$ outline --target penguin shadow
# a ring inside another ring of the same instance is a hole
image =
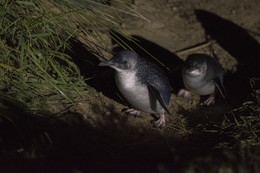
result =
[[[183,60],[181,59],[175,54],[171,52],[163,47],[137,35],[131,35],[132,40],[130,40],[126,38],[120,34],[113,31],[110,31],[116,36],[112,43],[115,45],[120,45],[114,47],[113,52],[117,52],[124,49],[121,45],[127,46],[125,45],[127,45],[140,56],[147,59],[152,62],[156,64],[164,71],[168,78],[172,87],[174,93],[176,94],[183,86],[181,72],[181,66],[183,62]]]
[[[149,129],[146,127],[140,130],[133,127],[127,123],[115,123],[113,119],[107,119],[108,123],[98,124],[94,127],[87,123],[82,119],[82,115],[76,112],[67,112],[53,115],[51,112],[40,112],[36,114],[31,112],[22,104],[14,100],[7,99],[0,96],[0,106],[1,110],[0,123],[0,135],[1,139],[0,148],[0,152],[1,156],[0,161],[1,172],[31,172],[32,169],[36,172],[73,172],[77,169],[87,172],[107,172],[107,169],[112,170],[110,172],[124,172],[125,169],[135,173],[136,168],[132,166],[138,163],[137,167],[153,172],[161,162],[162,160],[170,164],[172,156],[170,149],[166,147],[162,135],[157,131]],[[111,107],[111,113],[116,114],[115,110]],[[117,114],[118,117],[121,115]]]
[[[106,67],[99,67],[98,65],[101,61],[97,58],[96,52],[94,52],[84,44],[78,40],[73,38],[69,40],[69,44],[71,45],[71,49],[66,52],[67,54],[71,56],[73,60],[80,70],[81,74],[86,80],[86,84],[94,88],[99,92],[101,92],[107,97],[119,103],[123,104],[124,102],[120,98],[117,93],[118,93],[118,90],[115,84],[114,79],[114,70],[110,68]]]
[[[213,13],[207,11],[201,10],[195,10],[195,14],[198,20],[201,24],[205,31],[206,35],[213,39],[225,50],[238,61],[237,71],[234,73],[228,73],[225,75],[224,84],[227,90],[231,103],[234,107],[238,106],[242,103],[247,100],[252,90],[249,83],[249,79],[253,77],[260,77],[259,72],[260,60],[259,62],[260,54],[260,44],[244,29],[236,24]]]

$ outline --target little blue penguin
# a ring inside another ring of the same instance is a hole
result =
[[[133,108],[123,109],[124,114],[128,114],[139,115],[140,111],[149,113],[154,114],[158,113],[160,116],[160,118],[152,123],[154,127],[161,127],[165,126],[165,112],[170,113],[167,107],[170,101],[171,89],[170,83],[167,77],[159,66],[141,57],[132,51],[128,50],[122,50],[115,55],[111,60],[105,61],[100,63],[99,66],[108,66],[115,69],[115,78],[116,84],[119,90],[126,100],[131,106]]]
[[[191,97],[191,93],[190,92],[200,95],[209,95],[209,97],[201,104],[204,105],[210,105],[215,103],[216,88],[219,91],[224,99],[228,99],[226,91],[223,85],[224,71],[222,67],[216,60],[209,56],[204,54],[193,54],[188,56],[188,57],[184,62],[182,68],[182,75],[183,81],[185,88],[180,90],[177,95],[185,98],[189,98]]]

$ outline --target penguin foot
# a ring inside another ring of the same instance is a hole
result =
[[[191,93],[188,91],[184,89],[180,89],[178,93],[177,92],[177,96],[183,97],[183,98],[187,99],[191,99],[192,97]]]
[[[124,108],[123,110],[122,108],[122,113],[123,111],[124,115],[129,115],[130,114],[135,116],[136,117],[140,115],[140,111],[130,108]]]
[[[165,119],[164,114],[160,114],[160,118],[157,120],[152,122],[153,127],[156,128],[160,128],[165,126]]]
[[[207,106],[211,105],[215,103],[215,97],[213,96],[211,96],[205,100],[202,104],[202,105],[206,105]]]

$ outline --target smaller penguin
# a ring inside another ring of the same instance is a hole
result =
[[[165,112],[170,113],[167,107],[169,103],[171,92],[171,87],[167,77],[161,69],[155,64],[139,56],[135,53],[129,50],[124,50],[119,52],[110,60],[100,63],[99,66],[108,66],[115,69],[115,78],[116,84],[119,90],[124,97],[132,107],[132,108],[121,110],[126,114],[130,114],[139,115],[141,111],[153,114],[159,113],[160,118],[152,123],[154,127],[163,127],[165,124]]]
[[[185,98],[189,98],[191,97],[191,93],[193,93],[204,96],[209,95],[209,97],[201,104],[204,105],[210,105],[215,103],[215,97],[217,90],[218,90],[224,99],[228,99],[226,91],[223,85],[224,71],[224,70],[220,64],[210,56],[203,54],[192,54],[186,59],[182,67],[182,75],[183,81],[185,88],[180,90],[177,95]]]

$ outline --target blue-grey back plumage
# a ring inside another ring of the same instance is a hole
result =
[[[124,97],[130,104],[134,108],[140,111],[151,113],[159,113],[161,118],[165,112],[170,113],[167,107],[169,103],[170,99],[171,91],[171,87],[167,77],[159,66],[141,57],[135,53],[129,50],[124,50],[119,52],[110,60],[99,64],[101,66],[109,66],[115,69],[116,71],[115,77],[117,86]],[[163,122],[159,122],[156,126],[160,126],[165,124]],[[163,119],[164,122],[164,116]]]
[[[140,57],[139,58],[139,65],[137,66],[137,70],[141,72],[136,74],[141,83],[143,83],[147,85],[151,85],[156,88],[161,95],[166,104],[168,105],[170,99],[171,89],[169,81],[167,77],[164,73],[160,67],[155,64]]]

